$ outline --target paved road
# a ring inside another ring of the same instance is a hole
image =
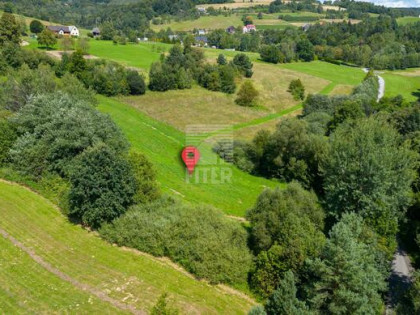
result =
[[[392,264],[392,271],[391,275],[389,279],[389,297],[387,307],[387,314],[393,314],[393,310],[397,304],[399,296],[410,286],[412,280],[411,276],[413,269],[409,258],[406,252],[399,247],[394,255],[394,258]]]

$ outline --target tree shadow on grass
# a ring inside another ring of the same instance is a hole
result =
[[[410,93],[414,96],[417,97],[418,100],[420,100],[420,89],[417,90],[417,91]]]
[[[36,47],[40,50],[49,51],[54,51],[58,49],[54,47],[52,47],[42,46],[38,46]]]

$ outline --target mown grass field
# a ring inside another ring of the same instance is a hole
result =
[[[149,69],[152,63],[159,60],[161,54],[167,52],[172,45],[168,44],[152,42],[143,42],[136,44],[116,45],[111,41],[104,41],[91,39],[89,42],[89,54],[101,58],[114,61],[128,67],[132,67],[145,70]],[[36,39],[28,39],[29,45],[25,48],[32,49],[37,49],[38,45]],[[59,50],[61,48],[58,42],[53,49]]]
[[[203,140],[198,146],[201,154],[201,158],[195,173],[200,175],[198,184],[195,176],[188,177],[183,163],[180,157],[182,148],[187,144],[185,134],[175,128],[151,118],[134,108],[115,99],[99,97],[100,102],[99,110],[110,115],[113,120],[120,126],[130,142],[133,150],[144,153],[154,164],[158,174],[157,178],[163,192],[191,203],[204,203],[212,205],[222,210],[227,214],[237,216],[243,216],[247,210],[254,204],[259,194],[267,187],[285,186],[284,184],[253,176],[241,171],[232,165],[224,162],[212,151],[212,147]],[[231,180],[221,184],[221,171],[227,171],[231,169]],[[216,177],[212,181],[211,174],[213,170]],[[210,169],[206,180],[203,174]],[[195,124],[193,115],[190,124]]]
[[[157,259],[144,254],[115,247],[101,240],[98,236],[70,223],[50,202],[20,186],[0,181],[0,207],[2,218],[0,222],[0,310],[6,314],[29,313],[55,313],[80,314],[97,313],[110,314],[127,312],[111,302],[115,301],[135,308],[139,311],[149,312],[163,292],[169,293],[169,304],[179,309],[184,314],[245,314],[253,302],[244,295],[230,291],[221,286],[211,286],[195,279],[166,260]],[[20,242],[22,246],[13,246],[13,242]],[[114,300],[110,302],[104,300],[104,296]],[[80,286],[89,286],[84,291]],[[98,297],[96,291],[104,295]],[[11,236],[4,236],[4,232]]]
[[[161,54],[170,50],[171,45],[162,43],[144,42],[138,44],[116,45],[110,41],[90,40],[90,54],[102,58],[104,58],[118,62],[126,66],[139,68],[148,69],[152,63],[159,60]]]
[[[410,101],[414,101],[418,99],[418,96],[413,95],[413,93],[420,93],[420,69],[409,69],[404,71],[387,71],[381,75],[385,80],[386,84],[385,89],[385,95],[390,97],[395,96],[400,94],[405,98]]]
[[[406,17],[402,17],[397,19],[397,23],[400,25],[404,25],[413,23],[417,23],[420,22],[420,18],[419,17],[407,16]]]
[[[284,64],[280,65],[281,68],[292,70],[309,74],[329,81],[334,84],[331,88],[331,90],[337,85],[350,85],[355,86],[361,83],[366,74],[359,68],[357,68],[342,66],[320,61],[314,61],[309,63],[301,62],[296,63]]]

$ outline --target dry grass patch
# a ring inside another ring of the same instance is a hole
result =
[[[176,21],[167,24],[157,25],[153,25],[151,26],[153,30],[158,31],[162,29],[166,29],[169,27],[174,31],[191,31],[194,29],[204,29],[208,30],[219,29],[224,29],[232,25],[236,27],[242,25],[241,16],[235,15],[231,15],[226,17],[222,15],[218,16],[203,16],[197,19],[192,20]]]
[[[228,95],[223,93],[210,91],[198,86],[185,90],[176,90],[164,92],[154,92],[148,91],[146,95],[122,97],[120,100],[140,110],[146,114],[158,120],[166,123],[184,132],[186,126],[192,124],[225,124],[234,125],[246,122],[272,114],[299,104],[299,101],[295,101],[287,90],[291,81],[299,78],[303,83],[307,93],[317,93],[330,83],[328,80],[323,79],[299,72],[282,68],[271,64],[256,62],[254,66],[254,74],[251,80],[260,94],[258,102],[259,106],[254,108],[241,107],[234,103],[236,95]],[[238,82],[238,91],[241,82]]]
[[[354,87],[355,86],[349,85],[344,85],[338,84],[340,85],[336,85],[329,94],[332,95],[347,95],[351,93],[353,91]]]
[[[266,110],[242,107],[235,104],[235,95],[227,95],[223,93],[209,91],[200,87],[196,86],[191,89],[183,90],[176,90],[164,92],[148,92],[145,96],[125,97],[120,100],[140,110],[150,116],[160,121],[167,123],[180,130],[184,131],[186,126],[192,124],[235,124],[248,121],[268,114]]]
[[[287,91],[291,80],[300,79],[305,87],[306,93],[317,93],[330,83],[328,80],[323,79],[299,72],[289,70],[265,63],[254,63],[254,74],[252,78],[253,82],[258,90],[260,91],[260,103],[272,112],[277,112],[295,105],[300,102],[294,100],[291,94]]]
[[[158,120],[166,123],[184,132],[186,126],[192,124],[225,124],[234,125],[246,122],[278,112],[298,104],[287,90],[291,81],[298,78],[303,82],[307,93],[315,93],[320,91],[329,84],[329,81],[306,74],[282,68],[269,64],[256,62],[254,66],[254,74],[251,80],[260,93],[258,107],[254,108],[240,107],[234,101],[237,95],[229,95],[218,92],[213,92],[197,86],[186,90],[176,90],[164,92],[154,92],[148,91],[146,95],[123,97],[119,100],[140,110],[146,114]],[[238,91],[241,82],[238,82]]]
[[[410,77],[416,77],[420,76],[420,68],[415,68],[417,69],[411,69],[404,71],[400,71],[390,72],[398,75]]]

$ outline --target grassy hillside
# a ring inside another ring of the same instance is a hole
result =
[[[315,62],[304,63],[304,62],[285,64],[280,65],[280,67],[309,74],[317,77],[325,79],[330,81],[335,84],[329,88],[333,89],[337,85],[357,85],[364,79],[365,73],[361,69],[344,66],[340,66],[325,62],[319,61],[313,61]]]
[[[413,93],[419,93],[420,89],[420,69],[409,69],[404,71],[387,71],[381,75],[385,80],[386,84],[385,91],[385,96],[389,96],[391,97],[400,94],[410,101],[414,101],[418,99],[418,96],[414,96]]]
[[[230,164],[226,165],[213,153],[210,145],[204,142],[199,145],[201,156],[199,166],[196,170],[196,174],[200,174],[200,183],[195,183],[195,177],[190,178],[191,183],[187,183],[187,175],[182,161],[180,157],[181,151],[186,142],[184,133],[149,117],[137,110],[115,99],[100,97],[99,109],[103,112],[108,113],[111,117],[121,128],[131,143],[133,150],[143,152],[154,164],[158,172],[158,180],[163,191],[174,196],[189,202],[211,204],[228,214],[238,216],[243,216],[248,208],[253,205],[257,197],[265,187],[275,187],[283,184],[252,176],[239,170]],[[232,178],[231,182],[215,184],[211,181],[210,174],[208,174],[208,183],[204,183],[203,171],[213,167],[215,165],[219,165],[214,168],[219,180],[219,169],[226,167],[232,170]],[[191,116],[191,123],[194,124],[194,120]]]
[[[195,29],[203,29],[210,30],[221,29],[225,29],[230,26],[238,27],[239,26],[243,26],[242,18],[242,14],[234,14],[226,17],[222,15],[216,16],[203,16],[199,18],[194,20],[176,21],[166,24],[158,25],[151,25],[151,28],[156,31],[163,29],[171,28],[174,31],[191,31]],[[265,29],[270,28],[279,29],[283,29],[289,26],[293,26],[293,25],[285,21],[278,19],[276,15],[269,14],[264,15],[263,19],[257,19],[257,14],[248,14],[254,18],[254,23],[258,29]],[[293,16],[293,13],[289,14]]]
[[[126,66],[144,69],[148,69],[152,63],[159,60],[161,54],[169,50],[172,45],[160,43],[145,43],[121,45],[115,45],[110,41],[90,40],[90,54],[103,58],[118,62]]]
[[[123,313],[127,311],[119,308],[120,304],[148,312],[162,293],[168,292],[170,296],[170,305],[175,306],[184,313],[193,314],[203,313],[210,314],[222,313],[243,314],[252,306],[250,300],[244,296],[227,291],[221,287],[215,287],[196,280],[184,272],[177,270],[168,262],[150,257],[146,255],[114,247],[99,239],[96,235],[69,223],[52,204],[41,197],[19,186],[0,181],[0,206],[2,217],[0,224],[0,309],[5,313]]]
[[[235,14],[227,17],[222,15],[216,16],[203,16],[197,19],[180,21],[174,21],[168,24],[156,25],[151,24],[151,28],[156,31],[163,29],[170,28],[174,31],[191,31],[196,28],[197,29],[201,28],[204,29],[224,29],[232,25],[236,27],[244,24],[241,20],[241,16]]]

